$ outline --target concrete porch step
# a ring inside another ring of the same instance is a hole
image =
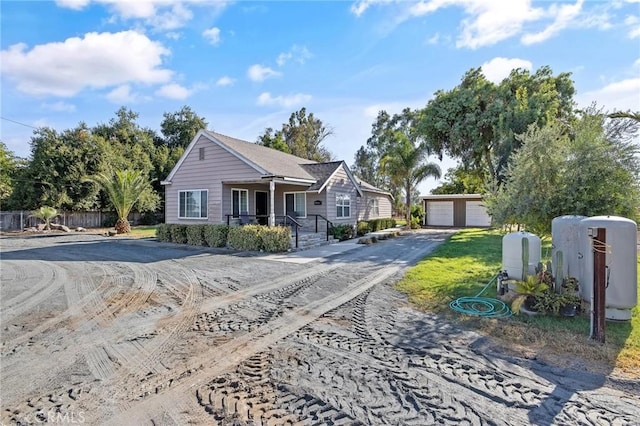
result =
[[[302,250],[339,242],[333,236],[329,236],[328,242],[325,233],[300,233],[298,240],[298,246],[297,250]],[[296,250],[295,235],[292,235],[291,240],[291,246],[292,250]]]

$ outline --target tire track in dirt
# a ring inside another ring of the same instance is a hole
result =
[[[395,274],[401,269],[398,265],[379,269],[339,292],[301,307],[289,310],[277,319],[258,329],[208,351],[200,357],[190,362],[191,367],[187,370],[193,372],[176,384],[158,394],[141,400],[129,409],[112,418],[112,424],[117,424],[125,419],[141,422],[165,411],[165,407],[171,406],[176,400],[190,396],[189,389],[196,387],[199,383],[230,369],[256,353],[263,351],[276,342],[319,317],[327,311],[336,307],[355,297],[363,291]],[[227,354],[224,358],[215,358],[218,353]]]
[[[44,302],[59,290],[66,279],[66,274],[64,270],[56,265],[42,261],[37,261],[33,267],[34,262],[30,263],[30,274],[25,274],[27,282],[35,281],[34,286],[28,286],[26,290],[15,297],[3,303],[3,308],[1,313],[2,323],[8,322]]]

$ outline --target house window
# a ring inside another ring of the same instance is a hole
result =
[[[232,209],[233,217],[238,217],[242,214],[248,214],[248,190],[244,189],[232,189]]]
[[[374,199],[370,199],[370,204],[371,210],[370,208],[371,214],[378,216],[379,214],[379,200],[376,198],[372,198]]]
[[[204,160],[205,158],[205,149],[204,147],[200,147],[199,150],[199,160]]]
[[[306,192],[295,192],[293,193],[285,193],[285,214],[292,216],[292,212],[295,217],[306,217]]]
[[[336,194],[336,206],[337,210],[336,217],[339,218],[348,218],[351,216],[350,213],[351,202],[349,194]]]
[[[208,190],[188,190],[186,191],[179,191],[179,218],[190,219],[207,219],[207,208]]]

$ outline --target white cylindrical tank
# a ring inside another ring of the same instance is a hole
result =
[[[582,273],[579,278],[580,293],[583,299],[591,303],[594,279],[593,250],[592,239],[589,235],[589,229],[606,228],[606,272],[608,285],[605,294],[605,318],[615,320],[631,320],[631,309],[637,305],[637,223],[627,218],[612,216],[599,216],[584,219],[579,223],[580,237],[580,249]]]
[[[523,250],[523,246],[522,239],[528,240],[529,250],[527,274],[532,276],[535,272],[535,269],[541,258],[541,241],[539,237],[531,233],[522,231],[506,234],[502,240],[502,269],[506,271],[510,279],[521,280],[523,275],[523,262],[522,258]]]
[[[560,262],[558,261],[561,256],[562,259],[562,277],[572,276],[580,280],[579,262],[578,255],[580,244],[579,224],[586,216],[568,215],[553,218],[551,223],[552,241],[552,256],[553,272],[554,276],[558,275],[557,268]]]

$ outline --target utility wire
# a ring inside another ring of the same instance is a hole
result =
[[[20,125],[34,129],[38,130],[40,128],[30,125],[14,120],[0,116],[0,119],[14,123]]]

